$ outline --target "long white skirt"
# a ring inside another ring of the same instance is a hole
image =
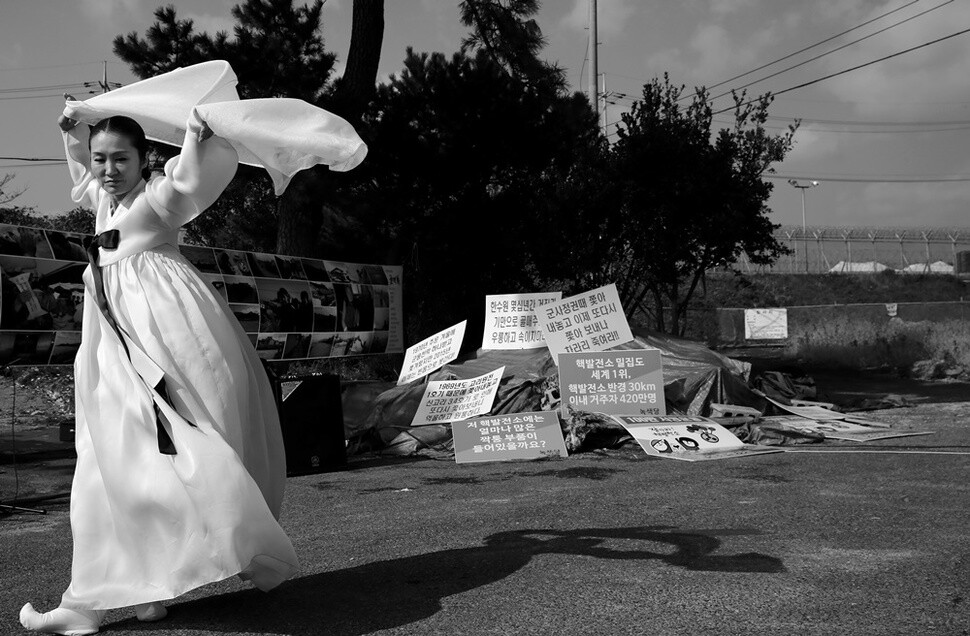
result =
[[[90,271],[86,271],[82,343],[75,362],[77,463],[72,488],[70,513],[74,545],[71,583],[60,606],[78,609],[107,609],[169,599],[199,586],[240,574],[262,589],[271,588],[294,574],[299,564],[291,543],[278,523],[286,472],[281,430],[270,384],[250,341],[224,301],[173,246],[167,245],[123,259],[102,269],[108,301],[118,323],[163,371],[175,411],[165,408],[177,455],[159,453],[152,392],[134,369],[117,338],[97,308]]]

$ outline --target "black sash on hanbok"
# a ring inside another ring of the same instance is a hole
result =
[[[129,359],[144,382],[158,397],[166,402],[172,409],[176,410],[168,393],[164,377],[160,372],[158,381],[153,382],[147,379],[138,369],[128,345],[130,339],[117,322],[111,311],[104,288],[103,276],[99,262],[98,248],[109,250],[117,249],[120,239],[120,230],[114,229],[100,233],[86,243],[86,251],[92,274],[98,308],[119,339]],[[173,440],[161,421],[160,410],[153,398],[153,406],[155,415],[159,453],[173,455],[177,454]],[[143,359],[148,359],[147,355],[140,351],[136,353]],[[186,420],[192,426],[196,426],[191,422]]]

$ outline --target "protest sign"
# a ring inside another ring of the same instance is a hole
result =
[[[629,350],[622,351],[579,353],[562,353],[559,357],[559,384],[562,416],[568,419],[570,406],[577,410],[592,411],[608,414],[666,415],[663,387],[664,383],[660,350]]]
[[[528,460],[546,457],[568,457],[559,420],[555,412],[544,411],[476,418],[452,424],[456,463],[465,463],[516,460]]]
[[[434,371],[457,358],[464,335],[467,321],[463,321],[423,340],[408,348],[405,353],[405,357],[397,384],[403,385]]]
[[[781,308],[763,308],[759,309],[744,309],[745,340],[779,340],[788,338],[788,328],[787,309]]]
[[[416,426],[454,422],[481,415],[490,411],[500,382],[505,370],[504,366],[487,374],[474,378],[461,380],[429,381],[410,425]]]
[[[612,415],[612,419],[621,425],[629,432],[648,455],[685,461],[702,461],[741,457],[760,454],[783,452],[780,448],[746,444],[721,425],[709,419],[698,416],[664,416],[654,417],[644,416]]]
[[[786,416],[769,416],[761,418],[760,422],[783,429],[802,433],[819,434],[826,438],[861,442],[910,436],[928,435],[933,432],[899,431],[894,431],[883,428],[875,428],[854,422],[835,420],[820,421],[792,415]]]
[[[837,420],[846,421],[850,421],[867,426],[874,427],[889,428],[888,424],[882,423],[835,411],[819,405],[799,405],[785,404],[768,396],[760,391],[754,390],[755,393],[763,397],[781,410],[794,415],[804,418],[821,421],[833,421]]]
[[[562,353],[576,353],[605,350],[634,340],[614,283],[536,309],[537,314],[548,348],[555,360]]]
[[[485,318],[482,348],[488,350],[531,349],[545,346],[545,340],[535,312],[542,306],[561,301],[562,292],[545,292],[541,293],[494,295],[486,295]]]

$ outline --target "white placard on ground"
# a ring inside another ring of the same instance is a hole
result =
[[[465,463],[516,460],[528,460],[546,457],[568,457],[558,415],[551,411],[541,411],[476,418],[452,424],[456,463]]]
[[[562,292],[552,292],[497,295],[487,295],[485,305],[485,325],[483,333],[482,349],[493,350],[525,349],[542,348],[545,344],[542,329],[538,322],[536,312],[540,307],[560,301],[562,297]]]
[[[756,390],[755,392],[763,397],[783,411],[804,418],[820,421],[828,421],[841,420],[872,427],[889,428],[889,424],[870,420],[852,415],[828,409],[824,407],[815,405],[803,405],[799,406],[782,403],[766,395],[762,392]]]
[[[555,360],[562,353],[577,353],[605,350],[634,340],[614,283],[538,308],[537,315],[548,347]]]
[[[408,348],[405,353],[405,357],[397,384],[406,384],[431,372],[456,359],[459,353],[465,331],[467,321],[463,321],[455,325],[423,340]]]
[[[761,308],[757,309],[744,309],[745,340],[780,340],[788,338],[788,329],[787,308]]]
[[[916,436],[932,434],[926,431],[896,431],[883,428],[876,428],[848,421],[833,420],[819,421],[792,415],[786,416],[770,416],[761,418],[760,422],[787,430],[804,433],[820,434],[826,438],[861,442],[910,436]]]
[[[685,461],[702,461],[723,459],[770,453],[783,452],[781,448],[749,444],[744,443],[724,427],[714,421],[698,416],[667,416],[655,417],[620,415],[612,415],[612,419],[620,424],[629,432],[648,455]]]
[[[487,374],[474,378],[460,380],[432,381],[428,383],[412,422],[412,426],[449,423],[481,415],[490,411],[500,382],[505,370],[504,366]]]
[[[655,349],[581,353],[563,353],[559,355],[559,383],[562,417],[568,419],[570,406],[577,410],[613,414],[666,415],[661,351]]]

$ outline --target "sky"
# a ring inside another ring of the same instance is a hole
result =
[[[970,2],[959,0],[597,0],[597,58],[601,92],[606,93],[602,124],[612,140],[621,117],[647,82],[666,73],[689,93],[699,86],[709,87],[713,96],[744,87],[750,98],[766,92],[776,93],[768,126],[777,135],[796,119],[801,119],[793,150],[775,166],[774,191],[769,202],[772,222],[793,225],[852,227],[970,227],[970,33],[953,35],[970,28]],[[48,213],[70,209],[68,168],[23,159],[62,159],[63,149],[55,121],[62,108],[64,87],[81,99],[85,82],[99,82],[105,69],[109,82],[129,83],[137,80],[111,50],[114,36],[135,31],[143,38],[158,5],[173,4],[179,17],[193,19],[197,31],[231,30],[233,0],[3,0],[0,5],[0,158],[0,175],[15,175],[5,189],[26,190],[13,203]],[[458,0],[386,0],[380,80],[400,71],[407,45],[420,52],[455,52],[467,30],[459,23]],[[535,18],[548,43],[540,56],[563,67],[572,90],[588,90],[589,0],[545,0]],[[338,75],[349,48],[352,0],[326,0],[322,30],[327,49],[336,54]],[[730,126],[731,111],[715,115],[715,127]],[[714,100],[715,111],[733,106],[729,94]],[[791,177],[804,187],[816,179],[818,186],[798,189],[786,182]]]

